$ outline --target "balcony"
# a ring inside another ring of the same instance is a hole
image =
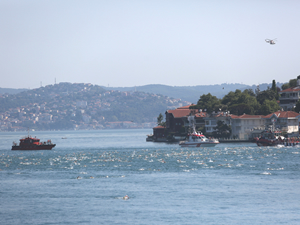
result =
[[[281,94],[281,96],[279,98],[280,102],[282,100],[298,100],[300,97],[298,92],[296,93],[292,93],[288,94],[288,93]]]

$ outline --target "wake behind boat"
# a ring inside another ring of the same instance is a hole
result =
[[[209,138],[206,137],[202,134],[197,132],[193,132],[195,133],[190,134],[189,133],[186,141],[181,141],[179,144],[180,146],[185,147],[213,147],[220,143],[219,142],[217,139]]]

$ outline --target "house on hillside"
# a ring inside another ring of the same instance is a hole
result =
[[[204,126],[205,122],[204,119],[207,115],[206,112],[202,112],[202,110],[194,109],[189,109],[190,105],[186,106],[185,106],[172,110],[167,110],[165,114],[166,118],[166,129],[170,132],[176,135],[181,135],[185,133],[188,129],[190,125],[188,119],[189,116],[194,116],[195,120],[195,124],[196,128],[198,128],[202,126]]]
[[[231,114],[230,114],[227,112],[220,112],[216,113],[214,112],[210,114],[209,114],[204,118],[205,122],[205,129],[206,133],[210,134],[215,131],[216,131],[216,129],[218,121],[222,121],[224,124],[231,125]]]
[[[200,127],[205,125],[204,118],[205,118],[207,114],[201,110],[195,109],[189,109],[190,105],[186,106],[180,107],[179,108],[172,110],[167,110],[165,113],[166,122],[166,126],[165,127],[161,126],[157,126],[153,128],[153,135],[147,135],[150,136],[146,139],[148,140],[159,141],[167,141],[168,138],[170,138],[169,141],[175,139],[171,139],[173,138],[180,140],[185,137],[186,133],[188,130],[190,126],[188,119],[189,116],[194,116],[195,126],[196,124],[196,129]]]
[[[244,114],[239,116],[233,115],[231,115],[231,124],[232,132],[231,137],[236,138],[243,140],[250,140],[254,138],[255,137],[259,137],[262,131],[265,130],[265,121],[264,116],[260,115],[250,115]]]
[[[289,137],[299,137],[299,122],[300,114],[293,111],[278,111],[264,117],[265,121],[265,124],[266,128],[278,129],[287,133]]]
[[[279,92],[280,93],[279,102],[280,107],[284,110],[293,110],[296,104],[300,98],[300,76],[298,76],[297,79],[297,86],[295,87],[286,89]]]
[[[212,134],[215,131],[217,131],[217,127],[218,121],[222,121],[225,125],[231,126],[231,137],[229,138],[233,138],[243,140],[248,140],[253,138],[253,133],[256,129],[260,135],[261,131],[265,129],[265,123],[263,119],[262,121],[263,116],[259,115],[250,115],[244,114],[240,116],[235,115],[231,114],[228,112],[222,112],[214,113],[213,111],[213,113],[206,117],[205,120],[205,130],[208,134]]]
[[[217,125],[217,121],[222,121],[226,124],[231,126],[232,131],[231,138],[236,138],[242,140],[251,140],[255,137],[259,137],[262,131],[266,129],[269,130],[269,129],[273,130],[277,129],[286,132],[289,137],[299,137],[299,122],[300,114],[293,111],[278,111],[273,113],[266,116],[262,115],[250,115],[244,114],[239,116],[231,114],[225,114],[221,112],[220,113],[212,114],[205,118],[205,128],[207,133],[212,132],[216,130]]]

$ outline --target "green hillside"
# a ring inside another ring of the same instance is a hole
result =
[[[138,91],[130,92],[124,92],[112,90],[108,91],[97,85],[83,84],[60,83],[22,92],[17,94],[5,94],[0,97],[0,108],[1,130],[15,130],[29,128],[41,130],[52,129],[97,129],[104,128],[109,122],[126,121],[131,121],[139,125],[143,123],[155,121],[160,112],[164,112],[168,109],[173,109],[190,103],[161,95],[146,93]]]

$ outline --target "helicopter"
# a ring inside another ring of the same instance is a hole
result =
[[[276,38],[272,40],[270,39],[265,39],[266,42],[272,45],[274,45],[277,40],[276,39]]]

